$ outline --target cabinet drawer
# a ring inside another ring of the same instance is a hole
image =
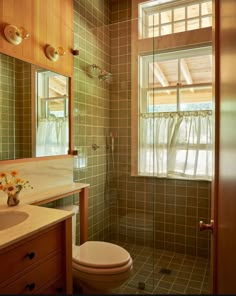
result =
[[[57,253],[56,255],[40,264],[37,267],[26,273],[12,283],[0,289],[0,294],[30,294],[37,293],[37,291],[43,288],[43,286],[47,285],[47,282],[53,281],[54,278],[58,278],[62,272],[62,253]]]
[[[51,295],[58,294],[66,294],[65,286],[65,282],[63,276],[61,275],[57,280],[52,283],[50,283],[47,287],[42,289],[39,291],[37,291],[37,294]]]
[[[42,258],[57,250],[60,250],[63,244],[62,239],[62,231],[60,223],[58,226],[51,228],[47,231],[42,231],[29,240],[23,240],[13,248],[5,252],[0,254],[1,269],[0,270],[0,284],[14,275],[22,271],[33,264],[37,264]]]

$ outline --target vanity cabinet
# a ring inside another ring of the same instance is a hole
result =
[[[71,77],[73,72],[73,56],[72,52],[73,44],[73,0],[33,0],[0,0],[0,52],[53,71]],[[29,37],[16,46],[7,41],[4,35],[4,27],[9,24],[15,26],[18,28],[24,27],[29,33]],[[56,48],[61,47],[65,50],[66,54],[60,57],[58,61],[54,62],[48,59],[45,54],[45,49],[47,45],[51,45]]]
[[[70,294],[72,293],[72,271],[71,228],[71,217],[65,220],[47,228],[10,246],[5,248],[0,251],[0,260],[1,264],[0,275],[0,294]]]

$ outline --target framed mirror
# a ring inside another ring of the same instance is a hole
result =
[[[1,53],[0,54],[0,160],[8,160],[37,157],[65,155],[68,154],[70,138],[69,137],[69,78],[59,74],[36,66]]]

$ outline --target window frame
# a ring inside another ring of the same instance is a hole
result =
[[[131,41],[131,111],[131,160],[131,176],[139,176],[138,171],[138,156],[139,119],[138,93],[139,86],[138,67],[138,56],[158,52],[170,51],[174,49],[185,49],[203,46],[212,46],[212,27],[210,27],[172,34],[144,39],[139,39],[140,27],[138,8],[140,3],[143,3],[143,0],[132,0],[132,4]],[[160,0],[159,3],[170,2],[172,0]]]
[[[178,32],[184,32],[193,30],[195,29],[188,29],[188,21],[198,20],[199,25],[199,29],[212,26],[212,23],[208,26],[202,26],[202,19],[209,17],[212,19],[213,12],[205,14],[202,13],[202,4],[213,1],[209,0],[174,0],[176,1],[170,0],[157,0],[155,1],[142,2],[138,4],[139,20],[139,38],[142,39],[155,37],[160,36],[164,36],[167,34],[162,34],[161,30],[163,26],[170,25],[171,27],[171,33],[168,34],[174,34],[179,33],[174,31],[174,25],[179,23],[184,22],[184,30]],[[198,16],[188,17],[188,13],[187,11],[189,6],[199,4],[199,12]],[[184,8],[185,12],[184,18],[180,20],[174,20],[174,9]],[[171,21],[164,23],[161,22],[161,13],[166,11],[171,11]],[[149,25],[149,16],[155,15],[155,14],[159,13],[158,20],[159,18],[158,25],[153,24]],[[156,36],[154,33],[155,28],[158,28],[158,33]],[[150,36],[149,32],[150,28],[153,32],[152,36]]]

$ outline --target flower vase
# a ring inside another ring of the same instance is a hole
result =
[[[13,194],[8,193],[10,194],[8,194],[7,205],[10,206],[16,206],[18,205],[20,201],[18,197],[19,197],[19,192],[17,192]]]

